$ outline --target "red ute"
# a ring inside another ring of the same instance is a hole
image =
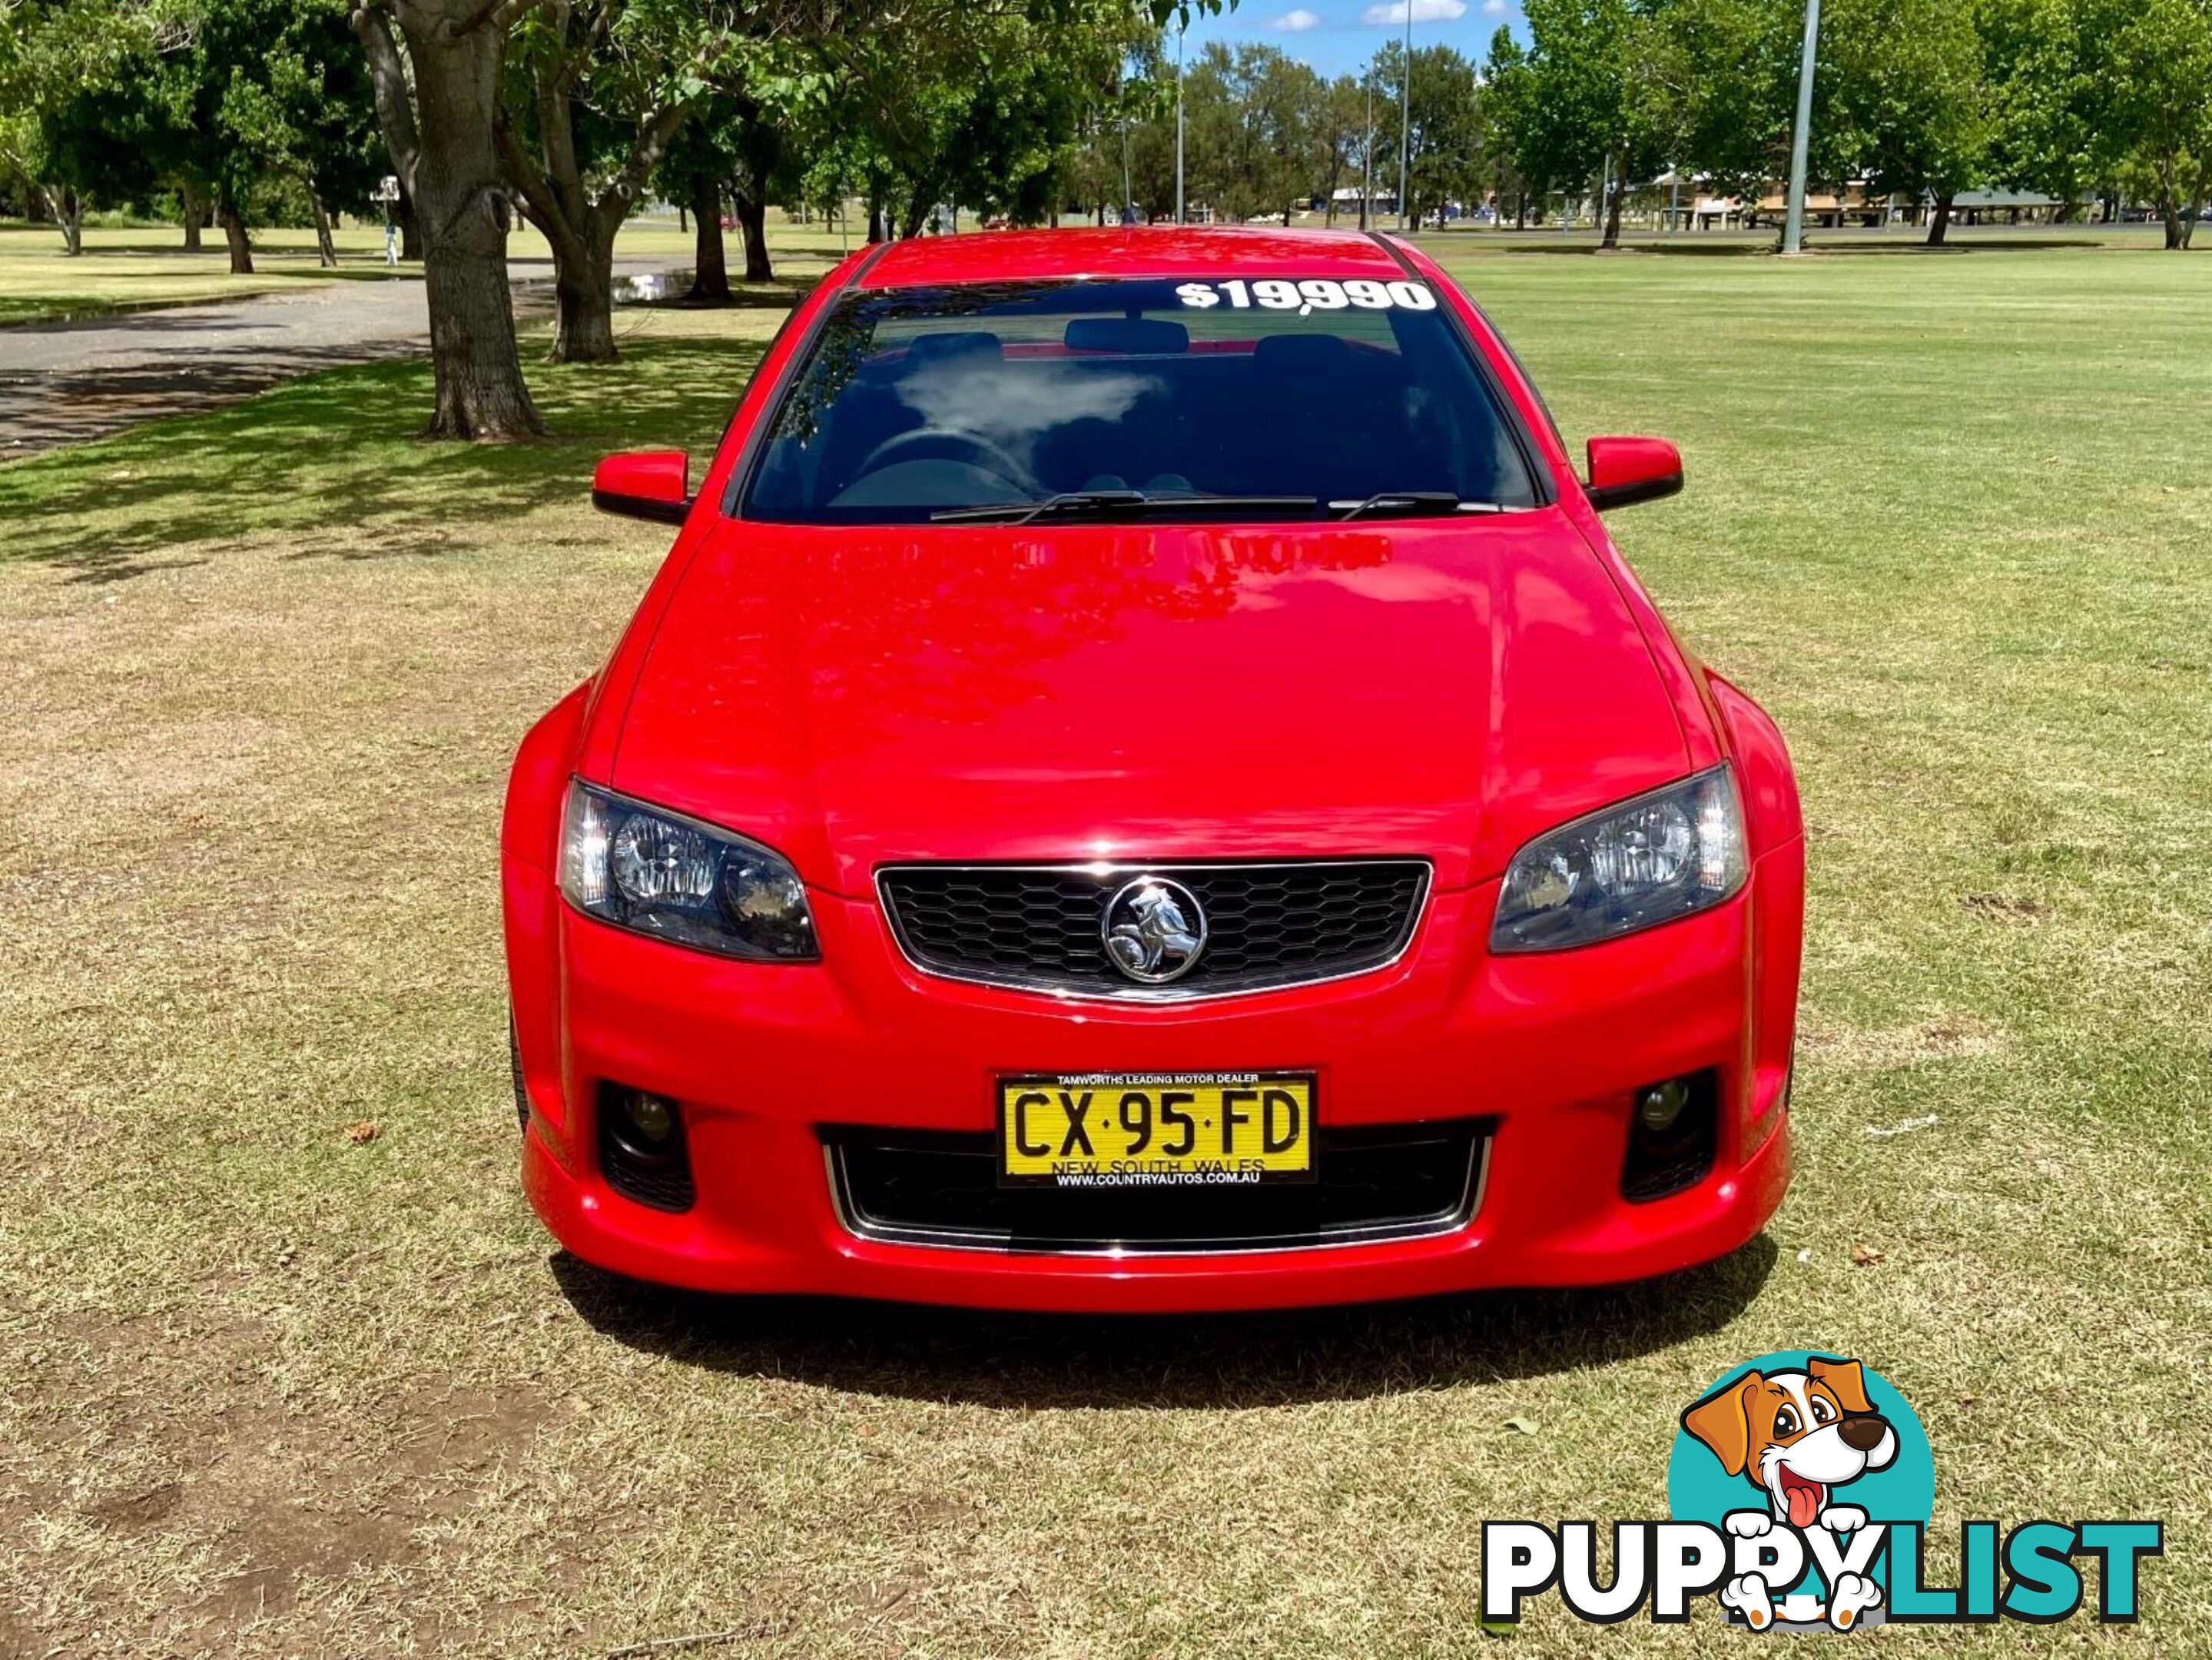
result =
[[[534,727],[514,767],[501,848],[526,1189],[566,1248],[617,1273],[697,1287],[1103,1311],[1258,1306],[1638,1278],[1717,1257],[1753,1237],[1781,1201],[1802,913],[1802,836],[1790,761],[1769,718],[1682,650],[1606,535],[1595,511],[1678,489],[1680,458],[1661,440],[1592,439],[1582,483],[1533,389],[1479,311],[1411,246],[1352,234],[1134,229],[939,239],[867,250],[834,271],[777,339],[694,494],[680,453],[611,458],[593,481],[599,506],[684,526],[612,660]]]

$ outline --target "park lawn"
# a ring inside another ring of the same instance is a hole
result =
[[[347,224],[334,234],[341,264],[333,271],[319,266],[313,229],[271,228],[253,231],[254,273],[231,277],[222,232],[204,231],[201,252],[185,253],[178,228],[87,229],[84,254],[69,258],[54,228],[13,222],[0,225],[0,325],[80,319],[126,312],[281,292],[343,280],[380,280],[393,273],[384,263],[381,226]],[[694,240],[673,222],[641,219],[627,224],[617,238],[617,258],[660,259],[689,265]],[[774,226],[775,247],[808,252],[835,251],[834,238],[825,244],[818,228],[811,230]],[[550,260],[550,250],[543,237],[526,226],[511,238],[510,256],[516,260]],[[397,267],[402,277],[419,277],[419,263]]]
[[[1449,258],[1524,355],[1568,432],[1662,430],[1684,445],[1690,489],[1613,525],[1688,642],[1773,708],[1802,769],[1812,862],[1795,1189],[1763,1239],[1711,1268],[1610,1292],[1497,1296],[1284,1316],[1114,1323],[692,1298],[614,1283],[555,1254],[515,1188],[494,846],[504,767],[526,723],[603,658],[668,539],[584,506],[590,461],[617,445],[710,445],[775,315],[636,312],[621,368],[531,371],[553,440],[483,450],[417,444],[426,371],[388,363],[305,380],[230,409],[0,468],[0,672],[16,739],[0,788],[0,1652],[586,1654],[691,1632],[743,1633],[719,1652],[772,1656],[1446,1657],[1479,1649],[1476,1560],[1483,1518],[1657,1517],[1676,1413],[1725,1368],[1768,1349],[1815,1345],[1867,1359],[1916,1404],[1936,1453],[1936,1573],[1949,1569],[1958,1517],[2163,1517],[2171,1554],[2148,1567],[2142,1627],[2069,1627],[2068,1650],[2202,1654],[2212,1646],[2203,1362],[2212,1345],[2212,842],[2199,822],[2212,798],[2212,481],[2203,467],[2212,334],[2203,258],[2082,251],[1735,259],[1525,253],[1451,244]],[[1547,1600],[1508,1643],[1528,1656],[1703,1652],[1705,1627],[1586,1630]],[[2045,1633],[1923,1632],[1916,1653],[2043,1652]]]
[[[201,252],[185,253],[177,228],[87,228],[82,255],[68,257],[53,227],[15,222],[0,226],[0,325],[73,320],[134,311],[280,292],[348,278],[374,279],[386,275],[381,229],[349,226],[335,234],[342,265],[334,271],[319,267],[312,229],[276,229],[254,232],[254,274],[232,277],[221,231],[204,231]],[[403,275],[419,275],[419,267],[402,267]]]

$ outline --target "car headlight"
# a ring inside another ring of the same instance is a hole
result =
[[[578,911],[612,925],[720,955],[761,961],[812,961],[819,953],[805,887],[792,864],[771,849],[728,831],[572,781],[564,810],[560,860],[562,891]]]
[[[1493,952],[1538,952],[1573,947],[1632,933],[1718,904],[1741,889],[1748,870],[1741,810],[1730,770],[1725,764],[1578,819],[1529,842],[1513,858],[1504,878],[1489,944]]]

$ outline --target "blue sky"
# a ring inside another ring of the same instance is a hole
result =
[[[1486,52],[1489,41],[1501,24],[1520,28],[1520,9],[1514,0],[1241,0],[1235,9],[1219,17],[1194,20],[1187,40],[1191,50],[1208,41],[1269,41],[1326,74],[1357,73],[1382,44],[1403,33],[1406,3],[1412,3],[1413,46],[1446,44],[1478,62]]]

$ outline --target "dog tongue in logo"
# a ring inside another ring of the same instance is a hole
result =
[[[1822,1489],[1820,1484],[1805,1481],[1786,1467],[1779,1471],[1780,1484],[1787,1503],[1789,1524],[1801,1530],[1811,1527],[1819,1515]]]

